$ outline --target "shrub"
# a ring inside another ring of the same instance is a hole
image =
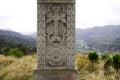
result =
[[[17,49],[6,49],[4,55],[7,56],[14,56],[19,58],[23,56],[23,52],[22,54],[21,50]]]
[[[117,72],[119,71],[120,67],[120,54],[117,54],[113,56],[113,66]]]
[[[88,56],[89,60],[92,62],[94,62],[98,60],[98,54],[95,52],[90,52]]]
[[[10,49],[8,48],[4,51],[4,55],[7,56],[12,55],[10,53]]]
[[[93,72],[95,68],[94,67],[94,63],[97,62],[98,58],[98,54],[95,52],[90,52],[88,55],[88,57],[92,64],[91,63],[91,68]]]
[[[22,52],[18,49],[11,49],[10,53],[14,56],[19,58],[23,56]]]

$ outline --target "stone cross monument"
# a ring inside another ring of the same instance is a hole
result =
[[[37,12],[38,23],[38,27],[37,36],[38,34],[37,49],[38,59],[36,71],[35,69],[34,73],[34,79],[37,80],[77,80],[77,69],[75,69],[75,65],[74,52],[73,53],[75,46],[75,0],[37,0],[37,8],[38,14]]]

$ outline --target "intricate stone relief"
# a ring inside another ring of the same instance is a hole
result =
[[[67,4],[67,55],[68,53],[67,57],[68,55],[67,60],[67,66],[69,67],[73,67],[74,69],[75,65],[74,56],[74,51],[73,53],[75,46],[75,12],[74,14],[75,10],[74,4]]]
[[[39,68],[44,67],[45,57],[45,14],[44,13],[45,9],[45,5],[43,4],[39,4],[38,7],[38,25],[37,29],[38,27],[37,31],[38,29],[37,33],[38,39],[37,44],[38,42],[37,46],[38,60],[38,66],[37,67]]]
[[[73,3],[39,3],[38,6],[38,45],[37,49],[38,47],[37,53],[38,51],[38,67],[65,67],[74,68],[75,64],[74,63],[74,54],[73,54],[75,38],[75,16],[74,12],[75,8]]]
[[[65,39],[67,30],[66,29],[66,12],[63,11],[65,11],[64,7],[65,9],[64,5],[52,4],[54,5],[48,5],[47,8],[48,12],[46,12],[46,34],[48,41],[51,45],[58,46],[62,44],[63,44],[64,40]]]
[[[62,4],[45,4],[47,5],[46,8],[46,43],[47,41],[46,45],[48,46],[46,49],[47,53],[46,51],[46,64],[52,66],[58,66],[56,67],[63,65],[65,63],[66,59],[66,52],[65,48],[66,44],[65,41],[66,43],[67,30],[66,22],[67,23],[66,19],[67,21],[66,16],[67,18],[66,14],[67,15],[65,11],[66,11],[66,5]]]
[[[52,47],[52,51],[50,46],[50,49],[49,47],[46,57],[46,59],[49,65],[52,66],[56,67],[61,66],[66,62],[66,53],[64,49],[64,47],[63,49],[60,45],[59,47]]]
[[[75,0],[37,0],[38,6],[38,25],[38,35],[37,42],[38,63],[37,68],[34,72],[34,79],[37,80],[77,80],[77,70],[75,69],[74,52],[73,53],[75,42],[74,38],[75,36],[75,12],[74,14],[75,7],[74,9],[75,4]]]

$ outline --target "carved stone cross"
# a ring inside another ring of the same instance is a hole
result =
[[[50,7],[52,8],[51,12],[49,12],[46,14],[48,18],[47,17],[46,23],[51,23],[51,21],[54,21],[53,28],[54,26],[54,37],[53,38],[58,41],[60,40],[58,40],[59,38],[58,33],[59,21],[63,22],[61,23],[66,23],[66,16],[65,12],[62,12],[60,15],[60,10],[62,7],[58,5]]]
[[[37,18],[38,16],[38,21],[37,26],[38,24],[38,31],[37,50],[38,57],[37,62],[37,67],[34,73],[35,74],[34,77],[35,80],[77,80],[77,70],[75,67],[74,51],[75,45],[75,0],[37,0],[38,2],[38,13]]]

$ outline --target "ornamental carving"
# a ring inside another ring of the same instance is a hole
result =
[[[65,5],[64,5],[52,4],[54,5],[49,5],[45,8],[47,8],[46,17],[46,36],[48,41],[51,45],[58,46],[62,44],[63,44],[63,43],[65,39],[67,30],[66,29],[66,18]]]
[[[66,61],[66,53],[64,47],[60,46],[58,47],[49,47],[47,51],[48,51],[46,57],[47,64],[50,66],[57,67],[64,66],[64,65]],[[52,50],[51,51],[51,49],[52,49]]]
[[[38,20],[38,35],[37,45],[38,61],[38,68],[51,68],[66,67],[73,68],[75,67],[74,54],[73,49],[74,51],[75,43],[75,8],[74,0],[38,0],[38,16],[37,14]],[[68,2],[70,1],[74,1],[74,2]]]
[[[67,32],[66,23],[67,23],[66,19],[67,21],[66,16],[67,18],[66,9],[66,5],[64,4],[45,4],[47,5],[46,8],[45,18],[46,20],[46,31],[45,29],[46,35],[46,45],[48,45],[49,46],[46,51],[47,51],[46,54],[47,63],[52,66],[60,66],[65,62],[66,58],[65,53],[66,53],[64,49],[65,49],[64,46],[66,46],[66,42],[65,44],[66,40]]]

